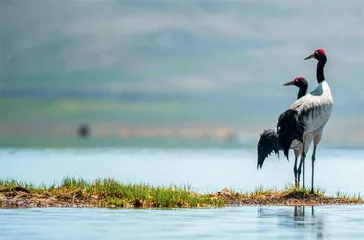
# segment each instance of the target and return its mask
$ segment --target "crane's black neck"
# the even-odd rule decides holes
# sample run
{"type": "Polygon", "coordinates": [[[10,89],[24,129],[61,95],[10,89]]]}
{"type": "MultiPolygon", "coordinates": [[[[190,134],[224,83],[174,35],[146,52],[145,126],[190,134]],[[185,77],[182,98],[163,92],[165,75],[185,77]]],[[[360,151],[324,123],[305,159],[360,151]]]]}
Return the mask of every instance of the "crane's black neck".
{"type": "Polygon", "coordinates": [[[318,83],[320,83],[324,81],[325,80],[324,71],[324,67],[326,63],[327,59],[325,55],[321,55],[318,59],[316,75],[317,75],[317,79],[318,83]]]}
{"type": "Polygon", "coordinates": [[[307,84],[302,84],[302,86],[299,86],[299,93],[298,91],[297,99],[299,99],[304,96],[305,96],[307,92],[308,86],[307,84]]]}

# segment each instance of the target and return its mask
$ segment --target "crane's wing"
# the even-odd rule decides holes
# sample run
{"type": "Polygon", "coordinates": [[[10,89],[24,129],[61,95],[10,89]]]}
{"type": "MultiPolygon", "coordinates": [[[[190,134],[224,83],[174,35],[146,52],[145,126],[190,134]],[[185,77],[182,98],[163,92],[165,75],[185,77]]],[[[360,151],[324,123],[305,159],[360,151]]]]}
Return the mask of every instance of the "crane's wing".
{"type": "Polygon", "coordinates": [[[257,150],[258,156],[257,169],[261,168],[266,158],[272,154],[273,152],[279,156],[278,139],[278,135],[275,129],[267,129],[263,131],[263,132],[260,136],[260,138],[257,145],[257,150]]]}
{"type": "Polygon", "coordinates": [[[296,100],[289,108],[289,109],[298,111],[299,113],[301,109],[305,109],[312,105],[311,101],[313,100],[312,97],[312,96],[310,93],[304,96],[299,99],[296,100]]]}
{"type": "Polygon", "coordinates": [[[323,87],[320,83],[314,90],[299,99],[298,99],[291,105],[289,109],[296,110],[299,112],[304,111],[311,109],[318,108],[322,105],[324,105],[326,100],[328,100],[322,95],[324,95],[324,91],[323,87]]]}

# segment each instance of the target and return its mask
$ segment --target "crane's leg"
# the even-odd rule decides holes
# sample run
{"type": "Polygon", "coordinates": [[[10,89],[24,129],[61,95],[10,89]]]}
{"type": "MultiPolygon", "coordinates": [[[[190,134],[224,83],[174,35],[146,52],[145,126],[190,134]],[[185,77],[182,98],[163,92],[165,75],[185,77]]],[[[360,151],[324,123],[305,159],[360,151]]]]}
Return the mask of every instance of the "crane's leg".
{"type": "Polygon", "coordinates": [[[304,138],[304,142],[303,144],[301,156],[301,160],[298,171],[299,175],[301,174],[301,169],[303,165],[303,179],[302,188],[305,188],[305,159],[308,151],[312,142],[312,136],[308,136],[304,138]]]}
{"type": "Polygon", "coordinates": [[[298,187],[299,187],[299,181],[298,177],[297,162],[299,155],[300,157],[301,151],[299,150],[294,149],[295,159],[294,167],[293,171],[294,169],[295,182],[295,186],[298,187]]]}
{"type": "Polygon", "coordinates": [[[312,157],[312,177],[311,181],[312,179],[311,184],[311,193],[314,193],[314,164],[316,157],[315,158],[316,153],[316,149],[317,145],[315,143],[314,146],[312,157]]]}
{"type": "MultiPolygon", "coordinates": [[[[304,162],[306,154],[305,145],[305,143],[303,143],[303,147],[302,150],[300,163],[298,169],[298,181],[300,184],[300,177],[301,173],[302,165],[304,162]]],[[[303,178],[303,189],[304,187],[304,176],[303,178]]]]}
{"type": "Polygon", "coordinates": [[[303,155],[305,156],[303,162],[303,172],[302,170],[303,178],[302,176],[303,180],[302,187],[305,188],[305,161],[306,153],[303,155]]]}
{"type": "Polygon", "coordinates": [[[317,146],[319,143],[321,139],[322,135],[322,130],[318,132],[314,135],[313,141],[314,143],[314,147],[312,155],[312,170],[311,187],[311,193],[314,193],[314,165],[316,158],[316,152],[317,146]]]}
{"type": "Polygon", "coordinates": [[[295,182],[295,186],[298,187],[299,187],[299,181],[298,176],[297,163],[298,157],[295,157],[294,170],[295,182]]]}

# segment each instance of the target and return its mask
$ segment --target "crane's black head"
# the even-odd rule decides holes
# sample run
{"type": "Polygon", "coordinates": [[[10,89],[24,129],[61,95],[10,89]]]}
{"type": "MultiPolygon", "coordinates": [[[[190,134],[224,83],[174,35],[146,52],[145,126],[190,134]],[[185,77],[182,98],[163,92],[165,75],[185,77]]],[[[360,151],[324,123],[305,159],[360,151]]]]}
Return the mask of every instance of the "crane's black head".
{"type": "Polygon", "coordinates": [[[321,48],[319,48],[313,53],[304,59],[305,60],[309,59],[314,58],[317,60],[318,60],[316,72],[317,80],[319,84],[325,80],[324,71],[324,67],[327,61],[327,59],[325,51],[321,48]]]}
{"type": "Polygon", "coordinates": [[[315,49],[314,53],[313,53],[304,59],[305,60],[309,59],[314,58],[319,61],[322,60],[326,60],[326,54],[324,50],[325,49],[320,48],[316,50],[315,49]]]}
{"type": "Polygon", "coordinates": [[[308,84],[305,78],[300,76],[298,77],[297,77],[293,80],[283,84],[283,86],[288,86],[293,85],[298,87],[299,89],[298,96],[297,94],[297,99],[298,99],[304,96],[307,92],[308,84]]]}
{"type": "Polygon", "coordinates": [[[283,86],[288,86],[292,85],[296,86],[300,88],[306,88],[307,90],[308,84],[308,83],[304,77],[298,76],[300,77],[296,77],[294,80],[284,83],[283,86]]]}

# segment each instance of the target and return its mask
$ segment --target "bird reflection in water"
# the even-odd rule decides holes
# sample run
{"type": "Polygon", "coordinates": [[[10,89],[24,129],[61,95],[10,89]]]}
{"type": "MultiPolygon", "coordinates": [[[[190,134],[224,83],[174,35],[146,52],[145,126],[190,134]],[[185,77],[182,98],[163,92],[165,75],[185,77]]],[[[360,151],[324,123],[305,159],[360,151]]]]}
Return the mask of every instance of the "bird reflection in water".
{"type": "Polygon", "coordinates": [[[317,239],[323,239],[324,235],[324,215],[315,215],[315,206],[303,206],[281,207],[264,207],[262,206],[258,208],[258,218],[264,218],[268,219],[277,218],[277,225],[282,226],[286,228],[293,229],[297,229],[297,233],[300,233],[304,235],[309,234],[313,237],[317,239]]]}

